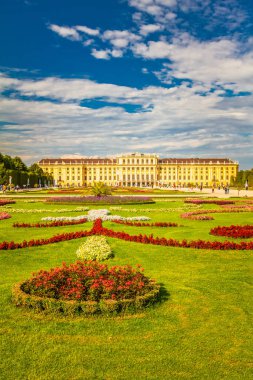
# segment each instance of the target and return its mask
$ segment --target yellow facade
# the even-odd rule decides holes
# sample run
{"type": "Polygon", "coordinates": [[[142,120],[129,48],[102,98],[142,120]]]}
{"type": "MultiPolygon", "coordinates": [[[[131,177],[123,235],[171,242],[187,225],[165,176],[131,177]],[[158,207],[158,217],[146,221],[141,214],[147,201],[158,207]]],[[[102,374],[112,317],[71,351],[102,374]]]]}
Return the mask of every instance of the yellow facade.
{"type": "Polygon", "coordinates": [[[49,173],[53,176],[55,185],[64,187],[73,186],[89,186],[96,182],[100,181],[111,186],[119,186],[128,187],[132,186],[143,187],[151,186],[170,187],[205,186],[212,187],[224,186],[229,185],[233,177],[236,177],[238,170],[238,163],[226,158],[198,158],[184,159],[166,158],[160,159],[158,155],[150,154],[133,153],[119,156],[111,159],[107,158],[60,159],[43,159],[38,163],[45,173],[49,173]]]}

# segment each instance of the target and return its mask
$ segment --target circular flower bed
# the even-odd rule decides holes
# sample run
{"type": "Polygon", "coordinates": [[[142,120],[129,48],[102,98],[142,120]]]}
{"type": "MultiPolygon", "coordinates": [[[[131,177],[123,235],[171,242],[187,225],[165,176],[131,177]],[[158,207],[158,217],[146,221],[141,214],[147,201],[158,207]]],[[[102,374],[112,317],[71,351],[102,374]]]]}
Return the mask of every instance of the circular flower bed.
{"type": "Polygon", "coordinates": [[[102,197],[94,196],[71,196],[69,197],[53,197],[46,199],[47,204],[48,203],[69,204],[99,204],[103,205],[108,204],[144,204],[155,203],[152,199],[148,197],[118,196],[100,196],[102,197]]]}
{"type": "Polygon", "coordinates": [[[253,237],[253,226],[251,225],[239,226],[241,225],[233,225],[229,226],[219,226],[214,228],[210,230],[210,234],[217,236],[224,236],[236,238],[249,238],[253,237]]]}
{"type": "Polygon", "coordinates": [[[48,271],[42,270],[34,274],[32,278],[22,283],[16,284],[13,289],[13,302],[18,306],[22,306],[35,309],[39,311],[47,310],[54,312],[61,312],[66,315],[80,314],[83,313],[87,315],[103,313],[107,314],[128,311],[136,311],[154,303],[158,298],[160,286],[143,274],[140,266],[135,269],[130,266],[116,266],[109,268],[106,264],[101,264],[95,261],[79,261],[68,266],[64,262],[62,267],[58,268],[54,268],[48,271]]]}

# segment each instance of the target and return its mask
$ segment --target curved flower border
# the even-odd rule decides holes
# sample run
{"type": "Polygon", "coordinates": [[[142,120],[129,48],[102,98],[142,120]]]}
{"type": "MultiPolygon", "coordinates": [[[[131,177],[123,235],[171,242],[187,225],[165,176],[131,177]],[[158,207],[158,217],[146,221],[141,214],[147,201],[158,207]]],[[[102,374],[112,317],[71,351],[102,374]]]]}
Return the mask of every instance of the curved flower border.
{"type": "Polygon", "coordinates": [[[253,236],[253,225],[246,225],[242,226],[238,225],[233,225],[229,226],[219,226],[214,228],[210,230],[210,234],[217,236],[225,236],[235,238],[252,238],[253,236]]]}
{"type": "Polygon", "coordinates": [[[101,219],[97,219],[94,223],[92,229],[89,231],[81,231],[62,234],[59,234],[47,239],[42,239],[26,241],[19,243],[15,243],[14,241],[8,242],[5,241],[0,244],[0,250],[11,250],[30,247],[50,244],[68,240],[76,239],[93,235],[101,235],[144,244],[146,244],[177,247],[184,248],[207,249],[218,250],[253,250],[253,241],[249,242],[241,242],[239,243],[226,241],[222,242],[216,241],[206,241],[200,239],[196,241],[189,241],[185,240],[179,241],[175,239],[169,239],[150,236],[140,234],[138,235],[132,235],[122,232],[114,231],[110,229],[104,228],[101,219]]]}
{"type": "Polygon", "coordinates": [[[75,225],[82,224],[87,222],[87,220],[88,219],[84,218],[83,219],[71,221],[54,221],[50,223],[33,223],[35,224],[27,223],[20,223],[18,222],[13,224],[13,227],[18,228],[40,228],[55,227],[62,226],[75,225]]]}

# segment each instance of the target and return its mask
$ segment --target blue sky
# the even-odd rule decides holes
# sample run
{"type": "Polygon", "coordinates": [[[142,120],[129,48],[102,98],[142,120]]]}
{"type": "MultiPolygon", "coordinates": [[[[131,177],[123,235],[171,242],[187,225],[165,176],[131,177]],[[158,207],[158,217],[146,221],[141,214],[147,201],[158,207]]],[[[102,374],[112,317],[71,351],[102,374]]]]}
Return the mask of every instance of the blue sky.
{"type": "Polygon", "coordinates": [[[0,60],[0,85],[2,94],[0,100],[0,151],[6,154],[19,155],[28,163],[47,157],[109,156],[127,152],[156,152],[162,157],[228,157],[239,161],[241,168],[253,168],[253,3],[249,0],[37,0],[2,0],[0,6],[1,51],[0,60]]]}

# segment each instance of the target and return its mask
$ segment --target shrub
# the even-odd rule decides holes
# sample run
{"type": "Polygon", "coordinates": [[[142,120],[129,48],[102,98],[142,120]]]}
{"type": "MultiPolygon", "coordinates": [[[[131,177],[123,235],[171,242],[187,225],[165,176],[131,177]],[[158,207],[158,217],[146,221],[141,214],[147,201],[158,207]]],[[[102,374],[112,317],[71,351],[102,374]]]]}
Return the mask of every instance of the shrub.
{"type": "Polygon", "coordinates": [[[34,274],[32,278],[22,283],[17,284],[13,287],[12,298],[17,306],[23,306],[33,308],[39,311],[44,310],[58,311],[70,315],[77,313],[91,314],[102,313],[110,314],[131,309],[136,310],[146,307],[155,302],[158,298],[160,286],[155,283],[156,282],[143,275],[143,270],[138,266],[136,270],[130,266],[115,266],[111,268],[104,264],[101,264],[95,261],[89,261],[83,262],[79,261],[68,266],[64,262],[62,268],[54,268],[49,271],[40,271],[34,274]]]}
{"type": "Polygon", "coordinates": [[[111,195],[111,191],[110,187],[105,184],[106,183],[100,182],[95,182],[92,187],[91,190],[93,195],[95,195],[97,197],[104,197],[110,195],[111,195]]]}
{"type": "Polygon", "coordinates": [[[102,261],[107,259],[113,256],[111,249],[105,237],[103,236],[89,236],[84,243],[80,245],[76,252],[78,258],[84,260],[95,260],[102,261]]]}

